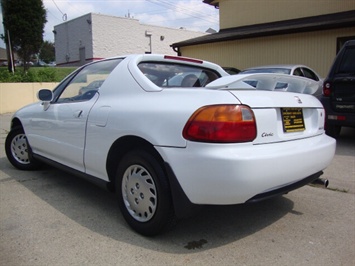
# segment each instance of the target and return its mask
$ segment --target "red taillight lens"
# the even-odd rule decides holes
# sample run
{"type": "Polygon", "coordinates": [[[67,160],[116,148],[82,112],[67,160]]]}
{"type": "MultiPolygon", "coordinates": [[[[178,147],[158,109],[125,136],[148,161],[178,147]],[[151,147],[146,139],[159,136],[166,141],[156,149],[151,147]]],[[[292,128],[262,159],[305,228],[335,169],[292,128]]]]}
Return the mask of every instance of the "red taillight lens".
{"type": "Polygon", "coordinates": [[[184,128],[183,133],[183,137],[188,140],[194,141],[205,142],[225,143],[246,142],[253,141],[256,137],[256,125],[253,111],[248,106],[242,105],[215,105],[211,106],[206,106],[199,109],[191,116],[184,128]]]}
{"type": "Polygon", "coordinates": [[[331,94],[331,84],[327,82],[325,82],[323,86],[323,95],[327,97],[329,97],[331,94]]]}

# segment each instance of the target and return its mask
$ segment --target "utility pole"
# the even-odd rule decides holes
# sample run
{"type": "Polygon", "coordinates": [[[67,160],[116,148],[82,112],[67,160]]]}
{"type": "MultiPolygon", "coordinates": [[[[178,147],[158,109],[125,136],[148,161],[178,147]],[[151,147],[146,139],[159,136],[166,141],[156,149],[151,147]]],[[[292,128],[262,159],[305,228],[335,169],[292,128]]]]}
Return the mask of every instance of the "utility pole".
{"type": "Polygon", "coordinates": [[[8,47],[7,51],[8,57],[8,62],[10,62],[10,64],[8,64],[9,68],[9,71],[13,73],[14,75],[14,61],[13,54],[14,56],[13,52],[11,42],[9,30],[7,30],[8,47]]]}
{"type": "MultiPolygon", "coordinates": [[[[13,52],[11,43],[10,38],[10,34],[8,30],[5,27],[4,22],[3,24],[5,40],[5,44],[7,56],[8,68],[9,72],[10,72],[14,73],[14,69],[13,52]]],[[[4,6],[3,4],[4,0],[1,0],[1,4],[2,16],[4,20],[5,14],[3,6],[4,6]]]]}

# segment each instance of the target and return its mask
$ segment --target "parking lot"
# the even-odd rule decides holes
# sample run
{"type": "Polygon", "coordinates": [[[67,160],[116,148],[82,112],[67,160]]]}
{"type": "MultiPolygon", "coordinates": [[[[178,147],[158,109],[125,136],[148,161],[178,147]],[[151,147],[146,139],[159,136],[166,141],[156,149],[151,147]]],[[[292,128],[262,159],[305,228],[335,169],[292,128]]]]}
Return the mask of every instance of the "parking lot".
{"type": "Polygon", "coordinates": [[[138,235],[128,227],[118,209],[114,195],[67,173],[48,167],[38,171],[25,172],[17,170],[7,161],[4,150],[4,144],[10,123],[11,114],[0,115],[0,265],[193,265],[355,265],[355,129],[344,129],[337,143],[336,155],[332,163],[324,172],[323,178],[329,179],[330,185],[328,189],[311,186],[306,186],[281,197],[274,198],[260,203],[247,205],[206,207],[192,217],[179,221],[172,231],[158,237],[148,238],[138,235]]]}

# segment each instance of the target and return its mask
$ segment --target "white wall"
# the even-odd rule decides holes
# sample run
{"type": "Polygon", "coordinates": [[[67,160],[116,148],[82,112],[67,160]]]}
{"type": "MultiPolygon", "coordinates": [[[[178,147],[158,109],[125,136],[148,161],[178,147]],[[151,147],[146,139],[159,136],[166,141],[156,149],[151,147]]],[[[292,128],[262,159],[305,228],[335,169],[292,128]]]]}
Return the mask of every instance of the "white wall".
{"type": "Polygon", "coordinates": [[[87,14],[80,17],[66,22],[61,24],[54,27],[55,45],[55,49],[56,63],[60,65],[61,64],[70,62],[74,65],[81,65],[77,62],[80,60],[79,55],[79,48],[84,47],[86,52],[85,57],[88,59],[93,58],[92,41],[92,23],[91,14],[87,14]]]}
{"type": "Polygon", "coordinates": [[[0,114],[14,112],[19,109],[27,105],[38,101],[37,97],[37,93],[39,90],[44,88],[53,90],[59,83],[0,83],[0,114]]]}
{"type": "Polygon", "coordinates": [[[164,54],[177,55],[170,46],[170,44],[201,36],[207,33],[200,32],[188,31],[184,29],[177,29],[141,24],[137,19],[117,17],[91,13],[54,27],[55,32],[56,64],[67,64],[66,55],[69,54],[69,62],[75,65],[80,65],[79,51],[80,47],[85,47],[85,56],[87,61],[119,55],[150,52],[164,54]]]}

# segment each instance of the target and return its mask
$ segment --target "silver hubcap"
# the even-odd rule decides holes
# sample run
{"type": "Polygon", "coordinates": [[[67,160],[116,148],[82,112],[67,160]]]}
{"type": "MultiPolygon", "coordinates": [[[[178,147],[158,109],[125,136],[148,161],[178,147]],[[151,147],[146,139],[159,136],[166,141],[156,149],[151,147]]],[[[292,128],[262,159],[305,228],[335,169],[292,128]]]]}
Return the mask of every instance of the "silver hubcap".
{"type": "Polygon", "coordinates": [[[153,216],[156,210],[157,204],[157,193],[155,184],[153,179],[149,172],[145,168],[140,165],[131,165],[125,172],[122,181],[122,194],[125,205],[131,216],[136,220],[140,222],[146,222],[150,220],[153,216]]]}
{"type": "Polygon", "coordinates": [[[24,134],[20,134],[13,138],[13,139],[11,143],[11,152],[14,159],[18,162],[22,164],[28,164],[30,163],[28,153],[28,148],[27,144],[26,135],[24,134]]]}

